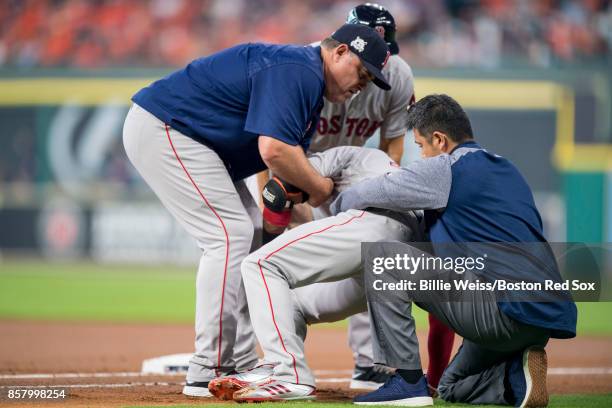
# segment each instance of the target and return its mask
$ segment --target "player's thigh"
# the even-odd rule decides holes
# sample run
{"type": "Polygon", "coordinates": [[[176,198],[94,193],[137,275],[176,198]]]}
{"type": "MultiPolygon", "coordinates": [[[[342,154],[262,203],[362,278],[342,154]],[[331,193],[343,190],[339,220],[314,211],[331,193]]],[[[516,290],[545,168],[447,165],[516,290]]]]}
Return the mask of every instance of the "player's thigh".
{"type": "Polygon", "coordinates": [[[195,232],[199,244],[221,237],[235,245],[240,243],[250,247],[253,234],[253,223],[243,203],[244,198],[251,198],[244,192],[241,196],[218,155],[210,149],[186,137],[177,137],[173,143],[175,150],[176,161],[180,164],[179,172],[175,172],[176,180],[170,182],[171,193],[168,198],[172,200],[182,218],[190,229],[195,232]]]}
{"type": "Polygon", "coordinates": [[[249,256],[248,261],[266,264],[270,270],[282,271],[292,288],[304,286],[314,283],[336,281],[355,276],[361,272],[361,242],[370,240],[393,239],[406,234],[406,227],[385,217],[358,210],[350,210],[334,216],[304,224],[288,231],[249,256]]]}
{"type": "Polygon", "coordinates": [[[229,237],[250,242],[252,235],[253,225],[242,203],[239,195],[222,161],[214,151],[175,130],[165,126],[161,121],[147,117],[148,113],[144,112],[143,124],[140,128],[138,134],[129,138],[134,139],[140,150],[133,163],[147,183],[159,198],[162,203],[184,228],[197,240],[200,247],[204,248],[216,245],[229,237]]]}

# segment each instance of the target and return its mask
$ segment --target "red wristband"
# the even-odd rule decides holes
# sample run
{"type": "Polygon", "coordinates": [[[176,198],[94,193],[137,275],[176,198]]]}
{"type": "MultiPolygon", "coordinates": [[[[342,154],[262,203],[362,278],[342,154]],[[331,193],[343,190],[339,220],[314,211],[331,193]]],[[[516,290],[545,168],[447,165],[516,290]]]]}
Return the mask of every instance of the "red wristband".
{"type": "Polygon", "coordinates": [[[263,211],[263,216],[264,220],[273,225],[281,227],[285,227],[289,224],[291,217],[291,211],[274,212],[265,207],[263,211]]]}

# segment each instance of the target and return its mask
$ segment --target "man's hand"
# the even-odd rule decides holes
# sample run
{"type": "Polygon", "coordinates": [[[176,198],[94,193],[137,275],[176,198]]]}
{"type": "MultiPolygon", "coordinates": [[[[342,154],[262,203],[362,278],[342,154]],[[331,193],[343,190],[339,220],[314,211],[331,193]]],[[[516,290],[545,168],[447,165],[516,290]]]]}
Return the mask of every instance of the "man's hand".
{"type": "Polygon", "coordinates": [[[312,207],[306,203],[301,203],[303,204],[298,204],[293,207],[292,212],[292,216],[290,221],[289,228],[294,228],[302,224],[310,222],[314,219],[312,207]]]}
{"type": "Polygon", "coordinates": [[[286,182],[296,187],[310,195],[309,203],[313,206],[317,206],[321,204],[329,198],[333,190],[333,181],[320,175],[312,166],[308,160],[301,146],[297,145],[293,146],[272,137],[261,135],[258,140],[259,151],[264,162],[273,173],[286,182]]]}
{"type": "MultiPolygon", "coordinates": [[[[286,226],[281,225],[277,225],[264,217],[263,223],[262,238],[262,246],[270,242],[283,233],[286,228],[286,226]]],[[[269,210],[265,209],[264,214],[267,210],[269,215],[269,210]]]]}
{"type": "Polygon", "coordinates": [[[332,179],[328,178],[323,178],[324,183],[321,189],[317,190],[316,194],[311,194],[310,198],[307,203],[313,207],[317,207],[325,202],[331,195],[333,191],[334,185],[332,179]]]}

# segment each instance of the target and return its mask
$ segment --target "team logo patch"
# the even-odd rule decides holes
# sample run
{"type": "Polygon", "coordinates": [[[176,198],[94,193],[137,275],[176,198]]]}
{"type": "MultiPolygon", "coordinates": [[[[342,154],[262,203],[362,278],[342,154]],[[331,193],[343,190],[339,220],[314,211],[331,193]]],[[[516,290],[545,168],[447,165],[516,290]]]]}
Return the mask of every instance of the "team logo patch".
{"type": "Polygon", "coordinates": [[[351,47],[352,47],[360,53],[362,53],[365,49],[366,44],[367,46],[367,42],[362,39],[362,38],[358,36],[350,43],[351,47]]]}

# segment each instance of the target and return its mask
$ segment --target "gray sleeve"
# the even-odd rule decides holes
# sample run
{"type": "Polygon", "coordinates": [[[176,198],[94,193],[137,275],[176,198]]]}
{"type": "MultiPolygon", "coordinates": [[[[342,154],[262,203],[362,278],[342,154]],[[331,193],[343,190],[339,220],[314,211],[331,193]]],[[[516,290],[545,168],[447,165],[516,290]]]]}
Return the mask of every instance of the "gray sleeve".
{"type": "Polygon", "coordinates": [[[402,59],[397,67],[397,70],[393,76],[391,85],[392,89],[388,92],[392,92],[389,107],[381,127],[381,136],[387,139],[391,139],[403,136],[407,133],[407,108],[413,98],[414,92],[414,78],[410,67],[402,59]]]}
{"type": "Polygon", "coordinates": [[[351,209],[364,209],[370,207],[387,209],[400,212],[409,210],[428,209],[443,209],[447,205],[452,180],[450,156],[445,154],[436,157],[416,161],[396,172],[388,173],[382,176],[359,183],[340,194],[330,206],[331,211],[335,214],[351,209]]]}
{"type": "Polygon", "coordinates": [[[331,170],[324,160],[322,153],[308,154],[308,159],[310,163],[316,171],[324,177],[330,177],[331,170]]]}
{"type": "Polygon", "coordinates": [[[315,169],[320,174],[324,177],[328,177],[333,178],[339,175],[343,169],[347,167],[362,150],[360,147],[348,146],[341,146],[326,150],[322,152],[309,154],[308,159],[310,163],[315,169]]]}

